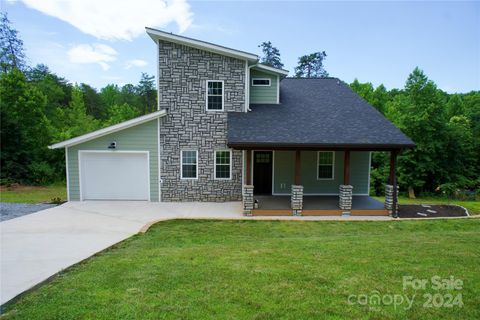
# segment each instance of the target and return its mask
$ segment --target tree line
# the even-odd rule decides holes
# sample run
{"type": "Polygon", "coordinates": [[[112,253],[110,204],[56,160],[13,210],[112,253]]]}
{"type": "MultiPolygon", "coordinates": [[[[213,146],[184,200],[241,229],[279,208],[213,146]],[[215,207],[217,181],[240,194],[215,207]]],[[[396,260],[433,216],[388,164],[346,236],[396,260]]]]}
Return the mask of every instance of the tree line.
{"type": "Polygon", "coordinates": [[[110,84],[98,90],[85,83],[73,84],[49,70],[47,66],[42,64],[32,67],[27,64],[22,41],[5,14],[0,17],[0,121],[1,149],[0,158],[1,162],[0,181],[3,184],[15,182],[27,184],[45,184],[65,179],[65,163],[63,150],[49,150],[48,145],[139,116],[156,110],[156,90],[153,76],[142,73],[138,84],[128,84],[121,86],[110,84]]]}
{"type": "MultiPolygon", "coordinates": [[[[121,86],[110,84],[98,90],[86,84],[73,84],[52,72],[45,65],[27,66],[22,41],[4,14],[1,18],[0,86],[1,148],[1,183],[45,184],[65,178],[64,150],[48,150],[47,145],[67,139],[156,110],[156,93],[153,76],[143,73],[138,84],[128,84],[121,86]]],[[[416,147],[402,152],[398,160],[398,180],[401,190],[413,196],[418,193],[457,195],[467,196],[479,191],[480,184],[480,90],[467,93],[450,94],[441,90],[417,67],[407,78],[404,88],[388,90],[383,85],[375,86],[355,80],[350,87],[390,120],[416,143],[416,147]]],[[[316,78],[329,76],[323,65],[327,55],[323,50],[299,57],[294,77],[316,78]]],[[[389,170],[389,154],[375,151],[372,157],[371,182],[371,192],[378,195],[382,194],[389,170]]],[[[261,62],[277,68],[283,68],[279,50],[269,41],[259,45],[263,54],[261,62]]]]}

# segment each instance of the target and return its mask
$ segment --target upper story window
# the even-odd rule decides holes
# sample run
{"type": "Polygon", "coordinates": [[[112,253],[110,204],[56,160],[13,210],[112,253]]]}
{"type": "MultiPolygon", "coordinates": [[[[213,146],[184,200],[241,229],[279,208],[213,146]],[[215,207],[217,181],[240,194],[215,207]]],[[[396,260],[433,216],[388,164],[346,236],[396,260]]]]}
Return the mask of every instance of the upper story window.
{"type": "Polygon", "coordinates": [[[215,161],[214,166],[215,170],[215,179],[222,179],[226,180],[231,179],[231,162],[232,158],[231,151],[229,150],[217,150],[219,151],[215,151],[215,161]]]}
{"type": "Polygon", "coordinates": [[[224,82],[219,80],[207,80],[207,90],[206,97],[207,111],[224,111],[224,82]]]}
{"type": "Polygon", "coordinates": [[[334,152],[332,151],[319,151],[317,157],[317,179],[320,180],[333,180],[334,178],[334,152]]]}
{"type": "Polygon", "coordinates": [[[267,78],[252,78],[252,86],[271,86],[271,79],[267,78]]]}
{"type": "Polygon", "coordinates": [[[196,150],[182,150],[181,153],[181,179],[197,179],[198,177],[197,172],[198,155],[198,151],[196,150]]]}

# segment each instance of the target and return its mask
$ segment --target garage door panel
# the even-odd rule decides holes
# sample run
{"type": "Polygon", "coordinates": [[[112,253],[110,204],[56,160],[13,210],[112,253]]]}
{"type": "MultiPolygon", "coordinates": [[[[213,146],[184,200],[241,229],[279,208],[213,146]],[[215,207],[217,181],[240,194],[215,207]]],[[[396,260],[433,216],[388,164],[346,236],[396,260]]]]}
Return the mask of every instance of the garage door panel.
{"type": "Polygon", "coordinates": [[[80,157],[82,198],[85,200],[149,200],[149,174],[148,153],[97,152],[82,152],[80,157]]]}

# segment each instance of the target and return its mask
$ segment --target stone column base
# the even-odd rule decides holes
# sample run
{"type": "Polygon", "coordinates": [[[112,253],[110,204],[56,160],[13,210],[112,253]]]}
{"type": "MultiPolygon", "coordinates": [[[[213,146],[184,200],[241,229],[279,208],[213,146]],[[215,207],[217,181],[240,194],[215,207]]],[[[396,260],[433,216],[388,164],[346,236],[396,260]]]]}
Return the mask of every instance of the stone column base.
{"type": "Polygon", "coordinates": [[[254,201],[253,194],[254,186],[252,185],[244,185],[243,188],[244,188],[243,197],[243,214],[246,216],[252,216],[252,211],[254,207],[254,201]]]}
{"type": "MultiPolygon", "coordinates": [[[[394,188],[393,185],[387,184],[385,186],[385,209],[387,209],[388,210],[390,214],[392,214],[393,204],[393,192],[394,188]]],[[[396,208],[398,211],[398,190],[399,188],[397,184],[397,204],[396,208]]]]}
{"type": "Polygon", "coordinates": [[[343,211],[342,214],[350,214],[351,208],[352,208],[352,204],[353,186],[349,185],[340,185],[339,190],[339,208],[343,211]]]}
{"type": "Polygon", "coordinates": [[[303,207],[303,186],[301,185],[292,185],[291,188],[291,207],[293,212],[291,213],[295,216],[301,216],[302,211],[303,207]]]}

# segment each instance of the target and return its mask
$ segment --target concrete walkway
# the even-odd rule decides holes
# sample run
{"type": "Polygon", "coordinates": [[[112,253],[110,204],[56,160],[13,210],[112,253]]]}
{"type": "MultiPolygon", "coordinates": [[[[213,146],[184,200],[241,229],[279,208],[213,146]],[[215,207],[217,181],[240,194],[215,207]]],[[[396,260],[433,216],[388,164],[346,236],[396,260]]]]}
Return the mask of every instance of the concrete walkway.
{"type": "Polygon", "coordinates": [[[126,201],[90,201],[88,202],[73,202],[6,221],[0,223],[1,242],[0,263],[0,305],[47,279],[62,270],[91,256],[100,251],[137,233],[153,222],[180,218],[191,219],[211,218],[216,219],[295,220],[390,220],[388,217],[243,217],[241,202],[213,203],[157,203],[126,201]]]}

